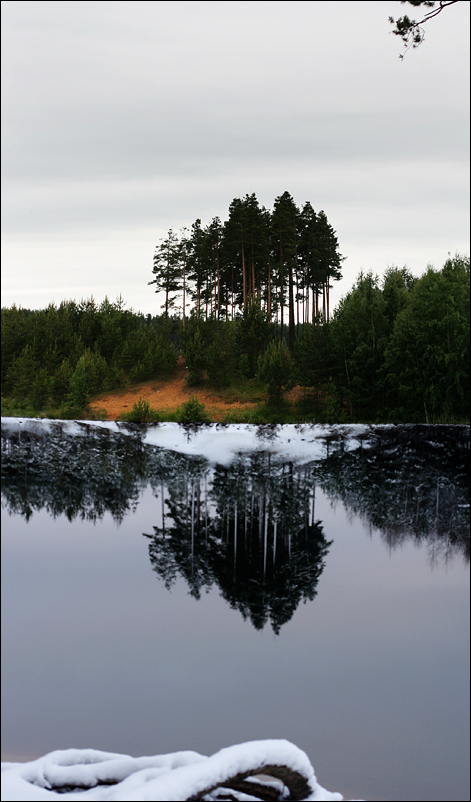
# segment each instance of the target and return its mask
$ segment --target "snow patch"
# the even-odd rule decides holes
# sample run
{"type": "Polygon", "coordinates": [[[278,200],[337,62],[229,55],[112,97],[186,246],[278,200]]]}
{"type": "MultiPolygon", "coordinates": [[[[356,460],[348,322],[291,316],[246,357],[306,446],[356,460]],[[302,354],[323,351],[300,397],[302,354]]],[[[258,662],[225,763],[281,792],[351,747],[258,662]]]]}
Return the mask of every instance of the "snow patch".
{"type": "Polygon", "coordinates": [[[278,792],[278,800],[286,799],[287,784],[290,788],[289,799],[320,801],[325,800],[343,800],[342,794],[329,792],[318,784],[313,768],[306,754],[289,741],[279,739],[248,742],[225,748],[209,757],[188,751],[159,756],[134,758],[127,755],[97,751],[92,749],[71,749],[55,751],[36,760],[25,763],[2,763],[2,797],[3,802],[37,800],[135,800],[139,802],[162,800],[169,802],[194,799],[215,800],[224,783],[226,794],[230,787],[234,799],[256,800],[262,798],[257,792],[269,788],[278,792]]]}
{"type": "Polygon", "coordinates": [[[327,443],[342,443],[343,450],[351,450],[358,447],[361,441],[365,441],[373,427],[361,424],[341,425],[300,424],[272,425],[234,424],[227,425],[219,424],[188,426],[176,423],[149,424],[138,426],[112,421],[61,421],[41,419],[1,417],[2,426],[10,430],[24,430],[40,433],[47,433],[58,428],[70,435],[85,436],[89,430],[103,430],[135,436],[138,431],[144,443],[191,456],[203,456],[212,464],[230,465],[235,456],[246,453],[268,452],[283,460],[301,463],[325,457],[327,443]]]}

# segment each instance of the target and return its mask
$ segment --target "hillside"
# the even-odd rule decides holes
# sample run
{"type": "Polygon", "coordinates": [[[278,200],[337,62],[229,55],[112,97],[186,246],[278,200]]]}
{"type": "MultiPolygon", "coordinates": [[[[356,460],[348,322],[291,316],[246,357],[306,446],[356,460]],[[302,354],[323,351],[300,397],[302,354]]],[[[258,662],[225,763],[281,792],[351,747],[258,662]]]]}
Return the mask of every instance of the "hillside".
{"type": "MultiPolygon", "coordinates": [[[[171,378],[136,384],[126,389],[100,395],[90,402],[89,407],[98,414],[101,410],[106,412],[106,420],[117,420],[122,412],[129,412],[140,398],[147,401],[151,407],[163,413],[169,414],[173,412],[193,394],[204,404],[209,415],[214,422],[222,422],[228,413],[238,414],[254,409],[265,400],[266,390],[262,384],[247,383],[247,385],[218,390],[203,387],[189,388],[185,382],[186,370],[183,357],[180,357],[176,372],[171,378]]],[[[296,385],[285,397],[290,401],[297,401],[303,395],[304,389],[296,385]]]]}
{"type": "Polygon", "coordinates": [[[221,421],[228,410],[236,410],[253,409],[262,396],[257,396],[256,401],[246,401],[232,396],[226,391],[216,391],[203,388],[189,388],[185,382],[186,369],[183,357],[180,357],[177,369],[174,376],[169,379],[140,383],[124,390],[103,394],[90,402],[90,407],[95,411],[106,410],[106,420],[114,420],[119,419],[121,412],[129,412],[137,401],[141,398],[147,401],[152,408],[166,413],[170,413],[187,400],[193,394],[197,395],[214,421],[221,421]]]}

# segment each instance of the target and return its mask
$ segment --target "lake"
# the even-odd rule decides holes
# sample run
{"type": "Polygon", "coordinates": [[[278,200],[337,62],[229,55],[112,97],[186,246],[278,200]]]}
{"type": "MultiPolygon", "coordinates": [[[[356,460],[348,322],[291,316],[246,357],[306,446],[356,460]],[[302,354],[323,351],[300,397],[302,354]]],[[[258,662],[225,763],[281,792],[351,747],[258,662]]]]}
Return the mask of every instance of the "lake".
{"type": "Polygon", "coordinates": [[[337,427],[215,426],[192,429],[170,424],[147,426],[2,420],[2,759],[29,759],[55,749],[78,747],[145,755],[188,749],[210,754],[224,746],[260,738],[287,738],[308,753],[321,785],[350,797],[374,800],[469,800],[469,426],[337,427]]]}

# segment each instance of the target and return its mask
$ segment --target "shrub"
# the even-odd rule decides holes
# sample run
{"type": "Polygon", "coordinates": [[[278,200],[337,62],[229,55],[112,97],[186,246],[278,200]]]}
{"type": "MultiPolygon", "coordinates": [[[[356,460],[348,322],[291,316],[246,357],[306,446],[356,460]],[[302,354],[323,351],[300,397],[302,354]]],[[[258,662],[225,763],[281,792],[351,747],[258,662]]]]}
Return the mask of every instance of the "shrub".
{"type": "Polygon", "coordinates": [[[269,343],[271,332],[271,327],[267,315],[260,309],[259,299],[253,299],[247,306],[244,311],[243,316],[237,322],[237,327],[236,346],[238,353],[238,367],[241,375],[247,378],[252,378],[256,375],[258,360],[269,343]]]}
{"type": "Polygon", "coordinates": [[[188,374],[186,377],[186,382],[188,386],[198,386],[203,382],[204,378],[203,372],[206,367],[206,354],[200,329],[198,327],[192,336],[188,336],[185,347],[185,359],[188,370],[188,374]]]}
{"type": "Polygon", "coordinates": [[[158,411],[150,407],[149,402],[139,397],[139,401],[135,403],[131,411],[126,413],[122,412],[120,415],[120,419],[125,421],[138,423],[153,422],[158,422],[160,418],[158,411]]]}
{"type": "Polygon", "coordinates": [[[60,419],[65,420],[81,419],[83,416],[83,407],[76,406],[71,403],[64,403],[59,409],[56,416],[60,419]]]}
{"type": "Polygon", "coordinates": [[[268,404],[275,408],[280,408],[283,400],[283,392],[289,388],[293,373],[293,369],[290,355],[283,343],[273,341],[259,358],[258,363],[258,374],[262,381],[266,382],[268,386],[268,404]]]}
{"type": "Polygon", "coordinates": [[[1,415],[7,417],[37,417],[37,411],[31,408],[26,401],[22,401],[18,399],[1,396],[1,415]]]}
{"type": "Polygon", "coordinates": [[[184,423],[207,423],[211,422],[211,418],[207,414],[205,406],[199,400],[196,395],[191,395],[188,401],[182,404],[177,411],[179,422],[184,423]]]}
{"type": "Polygon", "coordinates": [[[68,400],[72,406],[80,408],[84,406],[90,398],[101,390],[107,378],[107,367],[106,362],[100,354],[87,349],[81,357],[78,362],[69,384],[69,395],[68,400]]]}
{"type": "Polygon", "coordinates": [[[49,381],[49,395],[50,393],[52,403],[58,406],[66,400],[70,385],[70,380],[73,374],[72,368],[68,359],[64,359],[59,367],[55,371],[49,381]]]}
{"type": "Polygon", "coordinates": [[[206,355],[207,359],[206,367],[210,385],[218,389],[229,386],[232,363],[232,358],[230,336],[230,331],[227,324],[217,332],[213,340],[207,349],[206,355]]]}

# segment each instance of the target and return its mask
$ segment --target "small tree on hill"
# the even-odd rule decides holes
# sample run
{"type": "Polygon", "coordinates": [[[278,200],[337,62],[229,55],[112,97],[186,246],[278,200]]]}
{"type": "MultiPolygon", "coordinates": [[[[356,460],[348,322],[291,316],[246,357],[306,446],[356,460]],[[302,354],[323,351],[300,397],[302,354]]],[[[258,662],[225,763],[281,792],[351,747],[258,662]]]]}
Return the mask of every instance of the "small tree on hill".
{"type": "Polygon", "coordinates": [[[293,367],[290,355],[284,343],[278,341],[270,344],[263,355],[259,356],[258,370],[258,374],[261,380],[267,383],[268,397],[268,402],[271,407],[278,408],[281,406],[283,399],[283,394],[289,387],[292,379],[293,371],[293,367]]]}

